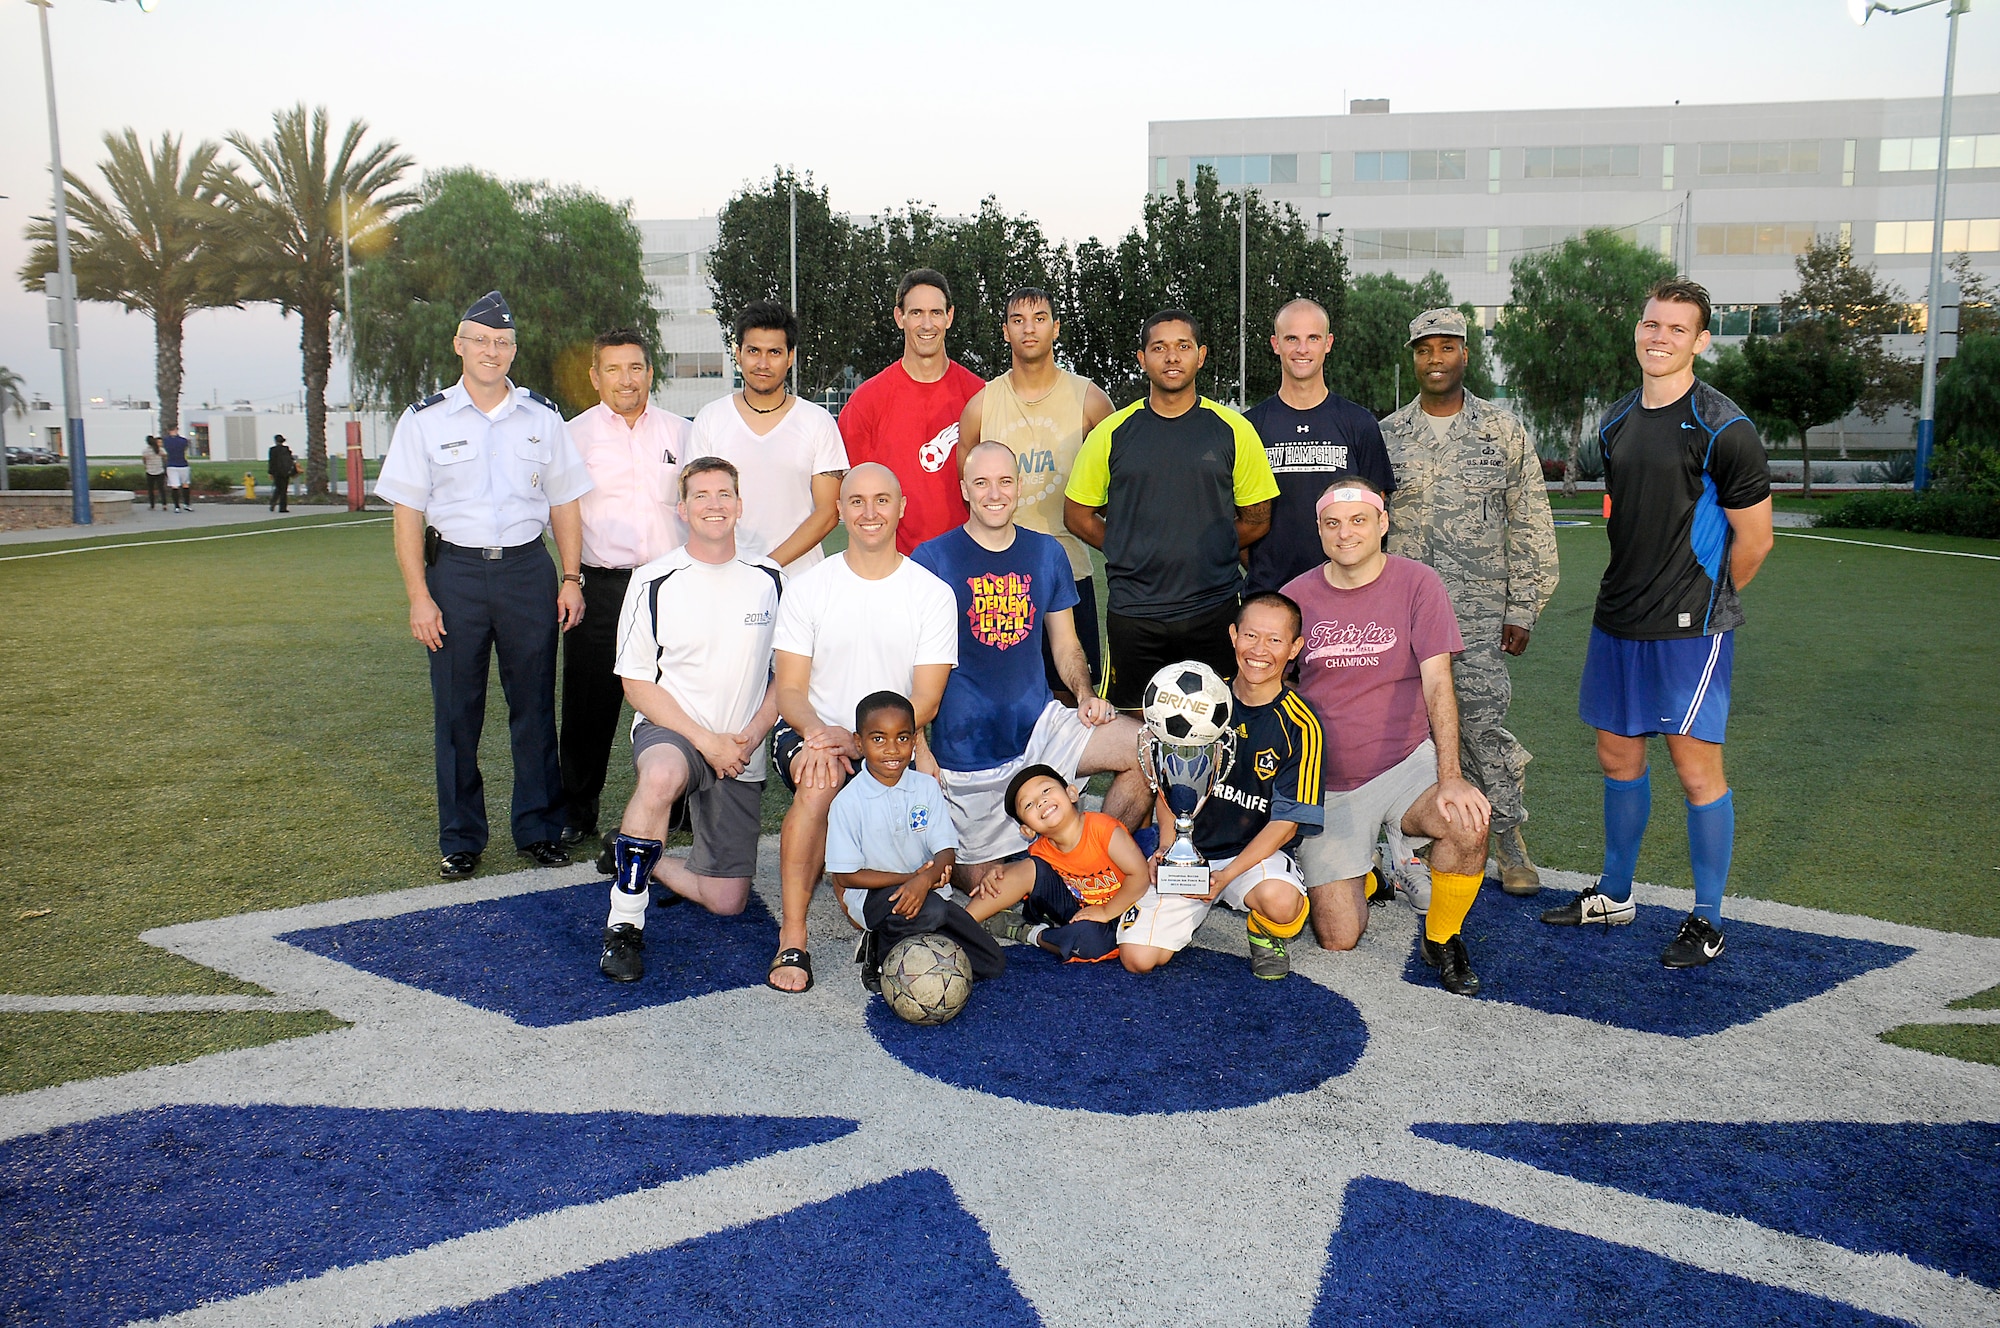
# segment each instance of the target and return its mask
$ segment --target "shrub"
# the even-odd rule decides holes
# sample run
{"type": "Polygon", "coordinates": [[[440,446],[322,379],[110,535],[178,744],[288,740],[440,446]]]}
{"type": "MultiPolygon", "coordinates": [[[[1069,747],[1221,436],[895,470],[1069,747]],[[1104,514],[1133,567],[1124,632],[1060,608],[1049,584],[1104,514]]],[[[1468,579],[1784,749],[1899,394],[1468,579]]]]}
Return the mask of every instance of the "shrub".
{"type": "Polygon", "coordinates": [[[2000,539],[2000,497],[1929,490],[1921,493],[1886,491],[1850,495],[1829,505],[1812,516],[1812,526],[1902,530],[1921,533],[2000,539]]]}
{"type": "Polygon", "coordinates": [[[1931,482],[1940,492],[2000,498],[2000,447],[1953,439],[1938,445],[1932,457],[1931,482]]]}
{"type": "Polygon", "coordinates": [[[1915,469],[1915,451],[1896,452],[1880,463],[1860,468],[1857,472],[1857,480],[1862,483],[1895,484],[1909,484],[1913,482],[1915,469]]]}

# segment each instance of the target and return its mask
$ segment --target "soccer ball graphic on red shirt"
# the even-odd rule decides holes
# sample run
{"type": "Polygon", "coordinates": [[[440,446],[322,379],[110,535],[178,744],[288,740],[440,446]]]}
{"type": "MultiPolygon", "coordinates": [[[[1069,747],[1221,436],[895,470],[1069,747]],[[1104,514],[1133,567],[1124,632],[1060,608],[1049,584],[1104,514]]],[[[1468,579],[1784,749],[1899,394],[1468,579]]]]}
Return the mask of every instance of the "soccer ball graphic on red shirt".
{"type": "Polygon", "coordinates": [[[895,944],[884,957],[881,974],[883,996],[892,1011],[905,1021],[920,1025],[941,1025],[955,1018],[965,1007],[971,991],[973,974],[969,958],[958,942],[937,932],[908,937],[895,944]]]}
{"type": "Polygon", "coordinates": [[[1146,685],[1143,695],[1143,718],[1159,741],[1182,746],[1203,746],[1217,741],[1230,726],[1233,711],[1230,688],[1211,667],[1197,661],[1186,661],[1161,668],[1146,685]]]}
{"type": "Polygon", "coordinates": [[[959,426],[954,422],[918,448],[918,459],[925,472],[934,473],[941,471],[958,443],[959,426]]]}

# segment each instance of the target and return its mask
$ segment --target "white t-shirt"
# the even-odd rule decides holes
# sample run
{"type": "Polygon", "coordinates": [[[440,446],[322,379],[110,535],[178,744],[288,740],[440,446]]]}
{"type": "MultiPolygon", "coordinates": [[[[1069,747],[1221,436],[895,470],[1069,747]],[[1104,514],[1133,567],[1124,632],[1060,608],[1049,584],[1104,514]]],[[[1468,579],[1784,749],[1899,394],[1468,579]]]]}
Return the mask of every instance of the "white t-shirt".
{"type": "Polygon", "coordinates": [[[909,698],[917,665],[958,664],[957,604],[951,588],[911,559],[901,558],[895,572],[880,580],[866,580],[855,574],[842,554],[790,579],[779,610],[773,648],[812,659],[808,698],[821,723],[853,729],[855,704],[873,692],[889,689],[909,698]]]}
{"type": "MultiPolygon", "coordinates": [[[[812,479],[815,474],[844,472],[849,466],[846,449],[833,416],[820,405],[798,398],[772,432],[760,438],[744,424],[733,394],[707,404],[695,417],[688,443],[688,459],[715,455],[737,466],[744,512],[737,529],[738,551],[745,556],[766,556],[790,537],[813,512],[812,479]]],[[[822,561],[824,554],[814,546],[783,570],[788,578],[795,577],[822,561]]]]}
{"type": "MultiPolygon", "coordinates": [[[[720,565],[701,562],[683,546],[638,568],[632,575],[620,615],[615,671],[619,676],[659,683],[694,720],[715,733],[734,734],[746,727],[763,703],[769,683],[781,581],[777,567],[764,558],[740,558],[720,565]]],[[[751,783],[766,778],[766,744],[759,744],[738,779],[751,783]]]]}

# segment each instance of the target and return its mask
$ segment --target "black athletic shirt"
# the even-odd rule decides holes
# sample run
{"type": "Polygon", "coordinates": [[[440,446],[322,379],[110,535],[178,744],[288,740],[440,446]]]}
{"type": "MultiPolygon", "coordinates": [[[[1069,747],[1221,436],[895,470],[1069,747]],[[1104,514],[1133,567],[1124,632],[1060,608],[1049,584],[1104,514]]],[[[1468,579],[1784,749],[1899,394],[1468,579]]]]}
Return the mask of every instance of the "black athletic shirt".
{"type": "Polygon", "coordinates": [[[1066,497],[1083,505],[1104,509],[1109,612],[1128,617],[1174,622],[1212,611],[1237,599],[1240,583],[1235,522],[1238,508],[1276,499],[1279,491],[1257,432],[1239,413],[1205,398],[1179,416],[1160,417],[1143,397],[1100,422],[1086,438],[1072,466],[1066,497]]]}
{"type": "Polygon", "coordinates": [[[1323,730],[1315,713],[1298,692],[1286,686],[1272,702],[1254,708],[1236,700],[1234,762],[1225,783],[1216,788],[1194,821],[1195,846],[1209,858],[1233,858],[1273,819],[1293,822],[1300,828],[1286,850],[1295,853],[1301,838],[1319,833],[1323,820],[1321,789],[1323,730]]]}
{"type": "Polygon", "coordinates": [[[1314,506],[1335,473],[1354,472],[1376,484],[1385,496],[1395,488],[1394,474],[1378,422],[1369,410],[1334,393],[1310,410],[1296,410],[1274,395],[1244,412],[1263,440],[1280,492],[1273,504],[1270,532],[1248,549],[1246,594],[1280,589],[1295,577],[1325,562],[1314,506]]]}
{"type": "Polygon", "coordinates": [[[1662,408],[1644,408],[1636,391],[1613,407],[1599,431],[1612,514],[1607,529],[1612,553],[1597,598],[1594,623],[1605,632],[1628,639],[1649,640],[1697,637],[1730,631],[1745,621],[1728,568],[1732,534],[1724,510],[1752,507],[1770,495],[1769,476],[1764,450],[1753,425],[1727,397],[1698,381],[1684,397],[1662,408]]]}

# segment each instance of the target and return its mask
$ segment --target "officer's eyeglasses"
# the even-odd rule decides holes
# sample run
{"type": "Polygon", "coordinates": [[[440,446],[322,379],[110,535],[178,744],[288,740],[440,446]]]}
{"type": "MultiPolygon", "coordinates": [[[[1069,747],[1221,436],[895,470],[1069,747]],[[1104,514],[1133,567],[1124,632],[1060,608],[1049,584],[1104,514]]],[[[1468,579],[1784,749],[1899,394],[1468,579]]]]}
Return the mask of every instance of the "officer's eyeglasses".
{"type": "Polygon", "coordinates": [[[496,338],[483,336],[464,336],[460,339],[475,351],[483,352],[489,349],[512,350],[517,342],[511,338],[496,338]]]}

